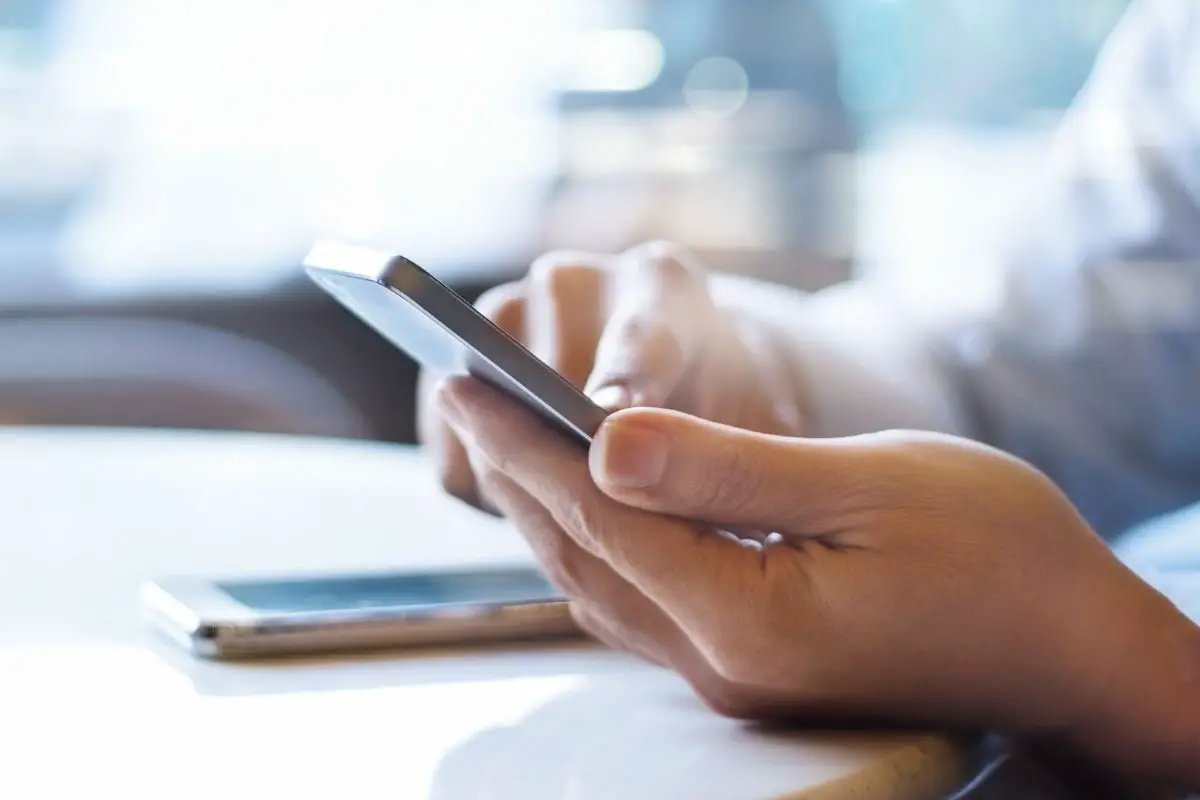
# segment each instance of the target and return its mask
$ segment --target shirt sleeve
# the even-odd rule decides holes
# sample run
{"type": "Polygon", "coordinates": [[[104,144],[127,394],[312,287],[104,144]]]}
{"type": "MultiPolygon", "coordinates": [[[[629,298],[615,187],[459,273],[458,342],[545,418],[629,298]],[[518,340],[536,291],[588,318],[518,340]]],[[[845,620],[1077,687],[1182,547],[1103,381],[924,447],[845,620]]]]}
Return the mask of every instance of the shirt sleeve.
{"type": "Polygon", "coordinates": [[[994,312],[943,337],[935,346],[955,401],[957,430],[1028,459],[1056,481],[1102,535],[1111,538],[1138,521],[1200,499],[1200,88],[1200,31],[1195,4],[1189,0],[1150,0],[1134,4],[1104,49],[1092,78],[1065,119],[1054,145],[1047,182],[1018,245],[1006,259],[1004,296],[994,312]]]}

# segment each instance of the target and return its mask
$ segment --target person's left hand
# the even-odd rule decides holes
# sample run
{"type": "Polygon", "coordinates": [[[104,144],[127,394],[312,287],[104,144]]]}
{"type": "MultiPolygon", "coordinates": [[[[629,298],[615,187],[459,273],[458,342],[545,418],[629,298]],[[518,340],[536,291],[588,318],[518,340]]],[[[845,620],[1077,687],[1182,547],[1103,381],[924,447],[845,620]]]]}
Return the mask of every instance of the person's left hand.
{"type": "Polygon", "coordinates": [[[443,385],[438,396],[445,418],[466,446],[474,472],[503,512],[525,536],[551,580],[567,595],[580,626],[601,640],[678,671],[717,712],[736,717],[868,718],[1058,734],[1087,752],[1137,765],[1173,765],[1184,770],[1191,755],[1177,698],[1194,667],[1186,654],[1197,651],[1197,628],[1119,562],[1048,479],[1025,463],[974,442],[931,434],[894,432],[839,439],[799,439],[751,433],[661,409],[628,409],[608,417],[587,457],[580,449],[480,382],[456,377],[443,385]],[[777,532],[748,542],[720,533],[717,527],[777,532]]]}

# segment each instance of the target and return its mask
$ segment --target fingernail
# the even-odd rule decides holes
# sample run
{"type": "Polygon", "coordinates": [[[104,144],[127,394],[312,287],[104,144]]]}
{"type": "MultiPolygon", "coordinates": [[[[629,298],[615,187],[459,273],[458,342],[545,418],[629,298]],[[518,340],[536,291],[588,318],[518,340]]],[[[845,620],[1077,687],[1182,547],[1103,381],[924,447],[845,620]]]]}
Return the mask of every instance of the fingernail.
{"type": "Polygon", "coordinates": [[[617,411],[630,407],[632,403],[632,396],[628,388],[619,384],[609,384],[600,387],[590,393],[590,398],[595,404],[608,411],[617,411]]]}
{"type": "Polygon", "coordinates": [[[643,489],[653,486],[661,480],[667,465],[669,443],[667,437],[656,429],[632,423],[617,422],[603,425],[589,456],[592,472],[599,480],[620,488],[643,489]]]}

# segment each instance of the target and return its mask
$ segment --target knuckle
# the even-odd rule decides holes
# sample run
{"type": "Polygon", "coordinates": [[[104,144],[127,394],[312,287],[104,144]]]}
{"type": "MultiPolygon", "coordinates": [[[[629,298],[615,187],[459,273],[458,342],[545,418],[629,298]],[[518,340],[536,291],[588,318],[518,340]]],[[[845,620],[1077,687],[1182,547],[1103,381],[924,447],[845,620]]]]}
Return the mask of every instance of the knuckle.
{"type": "Polygon", "coordinates": [[[724,683],[720,686],[701,689],[693,687],[701,701],[711,710],[720,716],[737,720],[748,720],[757,717],[757,709],[751,702],[730,685],[724,683]]]}
{"type": "Polygon", "coordinates": [[[762,653],[763,648],[761,643],[756,644],[753,640],[755,633],[762,634],[761,627],[750,621],[733,619],[716,627],[698,640],[696,644],[719,679],[732,687],[759,685],[764,677],[761,665],[771,663],[772,652],[762,653]]]}
{"type": "Polygon", "coordinates": [[[714,671],[722,680],[734,684],[755,684],[757,676],[757,671],[742,654],[728,648],[708,648],[708,659],[714,671]]]}
{"type": "Polygon", "coordinates": [[[577,553],[570,548],[561,548],[557,566],[557,572],[566,587],[568,587],[571,594],[582,597],[587,596],[587,579],[586,572],[577,553]]]}
{"type": "Polygon", "coordinates": [[[588,597],[588,584],[586,567],[580,553],[561,533],[555,532],[539,537],[539,541],[534,544],[538,559],[551,582],[571,600],[577,602],[588,597]]]}
{"type": "Polygon", "coordinates": [[[609,646],[615,646],[615,640],[608,628],[602,621],[600,617],[593,609],[578,601],[571,601],[567,607],[574,622],[583,632],[609,646]]]}
{"type": "Polygon", "coordinates": [[[515,472],[514,459],[511,437],[496,436],[496,444],[492,453],[479,459],[481,463],[480,469],[486,472],[490,475],[507,476],[515,472]]]}
{"type": "Polygon", "coordinates": [[[773,645],[780,639],[776,631],[787,630],[789,626],[781,628],[774,625],[751,622],[736,625],[713,642],[697,644],[718,681],[714,684],[736,697],[769,693],[784,689],[796,700],[817,697],[833,686],[829,663],[819,663],[812,650],[802,647],[782,658],[778,647],[773,645]]]}
{"type": "Polygon", "coordinates": [[[499,472],[485,464],[462,470],[461,485],[470,487],[471,491],[494,502],[498,498],[503,496],[503,479],[499,472]]]}
{"type": "Polygon", "coordinates": [[[519,457],[517,448],[520,443],[520,435],[501,425],[494,425],[485,433],[479,435],[478,440],[487,440],[482,444],[465,446],[466,457],[474,471],[481,479],[485,476],[492,480],[508,482],[510,477],[516,470],[515,462],[519,457]],[[486,452],[481,447],[487,447],[486,452]]]}
{"type": "Polygon", "coordinates": [[[697,279],[702,272],[693,254],[683,247],[668,241],[656,240],[641,245],[635,249],[637,262],[654,271],[664,281],[670,283],[688,282],[697,279]]]}
{"type": "Polygon", "coordinates": [[[577,535],[580,541],[584,543],[591,549],[596,550],[600,548],[600,543],[606,540],[606,531],[607,521],[602,509],[595,503],[576,500],[570,506],[565,515],[566,527],[577,535]]]}

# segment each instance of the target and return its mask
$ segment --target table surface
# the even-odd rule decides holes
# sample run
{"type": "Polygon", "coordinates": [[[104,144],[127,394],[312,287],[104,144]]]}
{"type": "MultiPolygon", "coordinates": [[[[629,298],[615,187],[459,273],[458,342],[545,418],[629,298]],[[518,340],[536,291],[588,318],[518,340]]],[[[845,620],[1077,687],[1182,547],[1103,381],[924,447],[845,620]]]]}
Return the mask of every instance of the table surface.
{"type": "Polygon", "coordinates": [[[940,735],[765,731],[717,717],[703,708],[678,678],[623,655],[584,643],[229,664],[195,661],[146,629],[136,600],[142,581],[167,574],[212,574],[525,563],[531,558],[515,531],[442,497],[417,455],[406,448],[355,443],[202,433],[9,429],[0,435],[0,795],[15,796],[227,797],[552,798],[913,798],[937,795],[963,776],[963,755],[940,735]]]}

